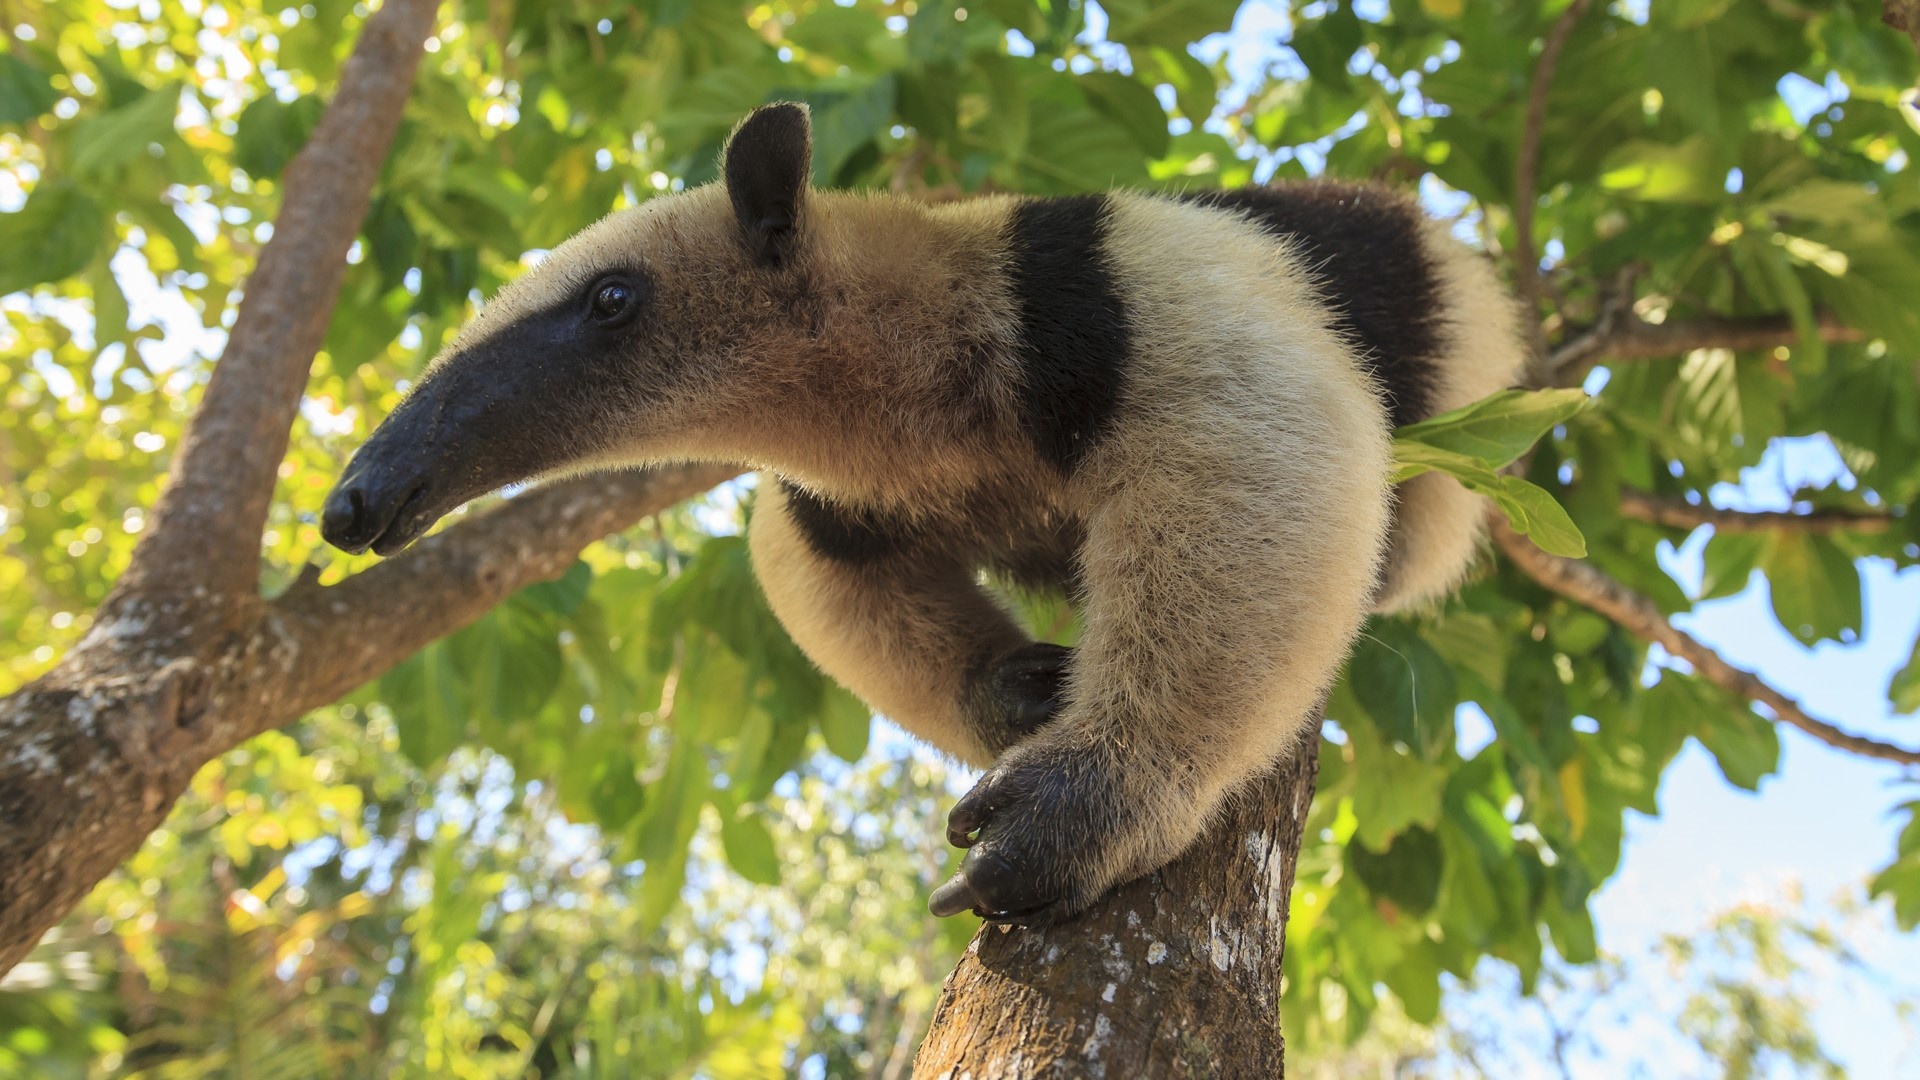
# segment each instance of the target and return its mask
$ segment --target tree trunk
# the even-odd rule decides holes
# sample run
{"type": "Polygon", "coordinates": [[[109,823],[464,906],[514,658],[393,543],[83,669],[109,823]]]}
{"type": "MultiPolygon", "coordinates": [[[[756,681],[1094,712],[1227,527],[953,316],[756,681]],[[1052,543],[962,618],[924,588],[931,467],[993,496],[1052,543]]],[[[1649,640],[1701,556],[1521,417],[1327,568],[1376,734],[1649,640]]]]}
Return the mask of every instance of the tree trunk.
{"type": "Polygon", "coordinates": [[[1317,759],[1309,752],[1284,765],[1228,810],[1193,849],[1161,871],[1116,890],[1079,919],[1045,930],[984,927],[947,981],[913,1071],[914,1080],[983,1080],[1035,1076],[1131,1080],[1135,1078],[1201,1078],[1275,1080],[1283,1075],[1283,1041],[1277,1017],[1289,897],[1315,783],[1317,759]]]}

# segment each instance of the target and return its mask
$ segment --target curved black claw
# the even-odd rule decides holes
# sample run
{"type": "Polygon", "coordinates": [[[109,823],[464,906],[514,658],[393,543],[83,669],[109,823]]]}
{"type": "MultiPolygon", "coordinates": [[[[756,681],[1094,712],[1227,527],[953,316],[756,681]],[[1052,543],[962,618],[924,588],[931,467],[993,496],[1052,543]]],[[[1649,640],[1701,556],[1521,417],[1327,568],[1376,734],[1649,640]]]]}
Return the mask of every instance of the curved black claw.
{"type": "Polygon", "coordinates": [[[929,910],[936,916],[947,917],[969,909],[988,921],[999,923],[1032,923],[1055,901],[1041,889],[1031,873],[1024,872],[1004,857],[981,848],[969,851],[959,871],[929,897],[929,910]]]}
{"type": "Polygon", "coordinates": [[[957,802],[948,815],[947,837],[952,847],[971,848],[977,842],[975,834],[989,822],[1000,801],[996,796],[1003,787],[1004,773],[998,769],[992,769],[982,776],[972,789],[957,802]]]}

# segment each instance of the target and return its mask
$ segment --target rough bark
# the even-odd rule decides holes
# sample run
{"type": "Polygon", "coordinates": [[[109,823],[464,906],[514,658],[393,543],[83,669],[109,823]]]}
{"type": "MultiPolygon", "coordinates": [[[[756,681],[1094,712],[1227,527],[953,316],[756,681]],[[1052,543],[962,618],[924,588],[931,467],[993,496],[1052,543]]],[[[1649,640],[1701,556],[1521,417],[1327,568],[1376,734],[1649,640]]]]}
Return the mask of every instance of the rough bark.
{"type": "Polygon", "coordinates": [[[1282,1076],[1283,1042],[1277,1018],[1289,899],[1318,764],[1306,753],[1272,774],[1229,809],[1196,847],[1159,872],[1116,890],[1079,919],[1047,930],[983,927],[947,981],[912,1074],[916,1080],[980,1080],[1035,1076],[1130,1080],[1137,1077],[1273,1080],[1282,1076]]]}

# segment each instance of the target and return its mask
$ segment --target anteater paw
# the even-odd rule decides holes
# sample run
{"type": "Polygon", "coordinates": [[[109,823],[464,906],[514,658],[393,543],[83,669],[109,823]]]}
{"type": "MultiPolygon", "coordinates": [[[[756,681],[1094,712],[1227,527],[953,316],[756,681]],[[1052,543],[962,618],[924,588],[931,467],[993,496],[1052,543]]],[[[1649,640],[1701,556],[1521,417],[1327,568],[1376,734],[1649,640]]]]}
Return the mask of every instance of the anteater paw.
{"type": "Polygon", "coordinates": [[[1132,835],[1136,818],[1122,809],[1126,803],[1113,771],[1083,753],[1078,759],[1051,746],[1029,746],[1013,751],[956,804],[948,818],[948,841],[969,850],[957,873],[930,896],[929,909],[939,917],[970,910],[991,922],[1041,926],[1077,915],[1134,866],[1141,839],[1132,835]]]}

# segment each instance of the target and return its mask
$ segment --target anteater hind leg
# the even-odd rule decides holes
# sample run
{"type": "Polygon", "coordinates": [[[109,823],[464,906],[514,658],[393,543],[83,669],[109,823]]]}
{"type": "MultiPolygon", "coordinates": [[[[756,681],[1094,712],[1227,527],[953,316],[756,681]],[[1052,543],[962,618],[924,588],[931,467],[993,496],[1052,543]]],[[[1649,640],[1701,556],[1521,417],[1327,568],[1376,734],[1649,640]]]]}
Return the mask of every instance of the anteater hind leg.
{"type": "Polygon", "coordinates": [[[765,478],[749,536],[755,568],[773,610],[801,649],[826,672],[877,710],[946,753],[982,767],[1055,715],[1069,650],[1032,640],[978,584],[971,566],[904,531],[894,536],[866,521],[841,530],[818,519],[827,510],[765,478]]]}

